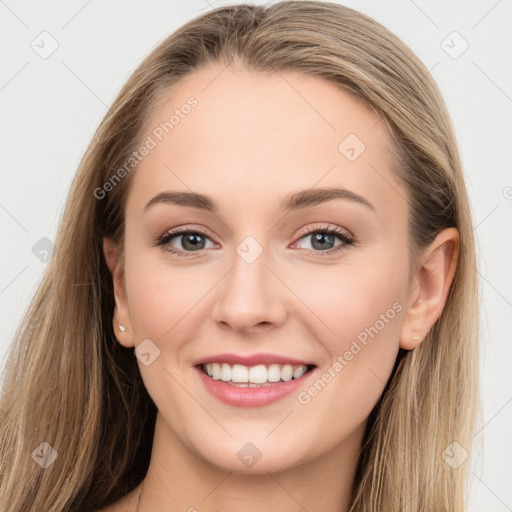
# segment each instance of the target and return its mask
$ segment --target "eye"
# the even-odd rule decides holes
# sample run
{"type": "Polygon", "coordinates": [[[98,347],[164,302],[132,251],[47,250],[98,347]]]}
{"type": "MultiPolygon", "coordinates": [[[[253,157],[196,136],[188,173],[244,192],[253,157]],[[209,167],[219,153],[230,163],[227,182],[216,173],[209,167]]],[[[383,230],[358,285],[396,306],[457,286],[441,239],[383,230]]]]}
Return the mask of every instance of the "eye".
{"type": "Polygon", "coordinates": [[[307,254],[320,255],[329,255],[339,251],[355,242],[354,237],[348,232],[337,227],[324,226],[322,227],[313,229],[309,228],[299,234],[301,240],[309,240],[310,247],[303,248],[303,252],[307,254]],[[340,243],[336,244],[336,239],[338,239],[340,243]]]}
{"type": "MultiPolygon", "coordinates": [[[[211,248],[215,245],[208,234],[198,229],[191,229],[185,226],[167,232],[157,239],[153,245],[157,246],[161,246],[163,251],[182,257],[187,257],[194,256],[202,250],[211,248]]],[[[306,254],[326,256],[336,253],[346,247],[355,243],[355,238],[348,232],[338,227],[326,226],[322,226],[314,229],[306,228],[299,233],[299,240],[305,240],[310,239],[310,247],[302,248],[300,251],[306,254]],[[339,243],[335,244],[337,238],[339,243]]]]}
{"type": "Polygon", "coordinates": [[[211,248],[213,244],[208,235],[200,230],[193,229],[178,228],[178,229],[167,232],[156,240],[154,245],[161,246],[164,251],[172,253],[178,256],[196,256],[192,253],[211,248]],[[209,241],[211,245],[206,244],[209,241]]]}

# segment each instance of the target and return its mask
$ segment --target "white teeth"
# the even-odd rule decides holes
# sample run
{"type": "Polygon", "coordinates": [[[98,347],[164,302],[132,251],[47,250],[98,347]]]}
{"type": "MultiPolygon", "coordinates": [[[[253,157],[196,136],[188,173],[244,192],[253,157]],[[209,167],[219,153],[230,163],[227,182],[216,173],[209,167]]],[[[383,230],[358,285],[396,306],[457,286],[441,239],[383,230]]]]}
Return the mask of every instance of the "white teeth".
{"type": "Polygon", "coordinates": [[[262,384],[283,381],[288,381],[301,377],[307,370],[307,365],[296,365],[298,366],[273,364],[268,366],[260,365],[249,367],[238,364],[230,365],[226,363],[209,363],[202,365],[207,374],[215,380],[221,380],[225,382],[258,384],[262,384]]]}
{"type": "Polygon", "coordinates": [[[231,367],[231,380],[234,382],[248,382],[249,380],[249,371],[248,367],[237,364],[236,364],[231,367]]]}
{"type": "Polygon", "coordinates": [[[257,365],[259,366],[249,367],[248,381],[252,383],[263,383],[267,382],[267,368],[263,365],[257,365]]]}
{"type": "Polygon", "coordinates": [[[281,376],[282,380],[287,381],[291,380],[293,376],[293,367],[290,365],[286,365],[282,368],[281,372],[281,376]]]}
{"type": "Polygon", "coordinates": [[[221,370],[219,378],[224,381],[229,381],[231,378],[231,370],[229,365],[227,364],[222,364],[221,370]]]}
{"type": "Polygon", "coordinates": [[[213,379],[218,380],[220,379],[220,367],[218,363],[214,363],[212,364],[211,365],[211,370],[213,378],[213,379]]]}
{"type": "Polygon", "coordinates": [[[293,371],[293,378],[295,379],[300,377],[305,373],[306,369],[306,367],[302,366],[298,367],[295,367],[293,371]]]}
{"type": "Polygon", "coordinates": [[[282,379],[281,378],[281,372],[280,365],[276,364],[273,364],[269,366],[268,371],[268,381],[271,382],[277,382],[282,379]]]}

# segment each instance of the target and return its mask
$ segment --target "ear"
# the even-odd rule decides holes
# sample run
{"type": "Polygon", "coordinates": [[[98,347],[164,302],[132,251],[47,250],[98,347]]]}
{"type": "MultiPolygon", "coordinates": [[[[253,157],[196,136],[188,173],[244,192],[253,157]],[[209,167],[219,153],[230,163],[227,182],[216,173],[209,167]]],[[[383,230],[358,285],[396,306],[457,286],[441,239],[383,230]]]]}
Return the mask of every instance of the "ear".
{"type": "Polygon", "coordinates": [[[114,244],[110,238],[104,237],[103,242],[103,249],[107,265],[112,275],[115,300],[116,303],[113,318],[113,322],[114,332],[120,344],[126,347],[133,347],[133,332],[131,324],[125,284],[124,279],[124,267],[119,248],[114,244]]]}
{"type": "Polygon", "coordinates": [[[407,312],[401,329],[400,340],[400,347],[409,351],[418,346],[441,315],[454,277],[457,264],[459,249],[459,235],[456,228],[446,228],[438,234],[434,241],[424,250],[418,259],[418,263],[412,275],[407,312]]]}

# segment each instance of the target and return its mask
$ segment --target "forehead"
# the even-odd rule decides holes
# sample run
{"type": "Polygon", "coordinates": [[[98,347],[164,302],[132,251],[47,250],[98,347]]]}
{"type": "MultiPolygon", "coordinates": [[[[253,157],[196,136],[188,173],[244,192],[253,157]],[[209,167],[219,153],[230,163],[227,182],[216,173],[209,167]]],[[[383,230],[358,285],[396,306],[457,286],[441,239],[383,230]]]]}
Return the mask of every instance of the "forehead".
{"type": "Polygon", "coordinates": [[[390,142],[385,123],[352,94],[321,78],[294,71],[265,74],[220,64],[210,64],[191,74],[165,96],[149,120],[144,139],[150,138],[153,146],[137,167],[127,204],[139,209],[156,194],[167,189],[199,192],[214,196],[220,204],[247,202],[270,203],[277,207],[281,198],[291,191],[315,187],[343,186],[378,203],[397,196],[397,188],[401,187],[392,173],[393,162],[388,149],[390,142]]]}

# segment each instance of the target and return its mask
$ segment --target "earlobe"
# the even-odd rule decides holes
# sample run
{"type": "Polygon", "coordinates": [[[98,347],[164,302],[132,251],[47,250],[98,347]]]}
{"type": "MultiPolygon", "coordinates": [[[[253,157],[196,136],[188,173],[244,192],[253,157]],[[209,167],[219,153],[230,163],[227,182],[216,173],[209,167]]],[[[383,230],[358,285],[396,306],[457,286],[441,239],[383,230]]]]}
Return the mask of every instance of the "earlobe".
{"type": "Polygon", "coordinates": [[[457,264],[459,247],[459,238],[458,231],[454,228],[446,228],[438,234],[432,244],[425,249],[420,257],[415,273],[411,282],[411,289],[409,293],[410,301],[402,327],[400,339],[400,347],[407,350],[411,350],[419,345],[441,315],[445,305],[449,290],[454,278],[457,264]]]}
{"type": "Polygon", "coordinates": [[[119,251],[117,247],[108,237],[103,238],[103,250],[106,262],[111,274],[112,278],[115,302],[115,308],[113,316],[113,328],[117,339],[124,347],[133,347],[134,345],[129,311],[124,279],[123,263],[119,255],[119,251]]]}

